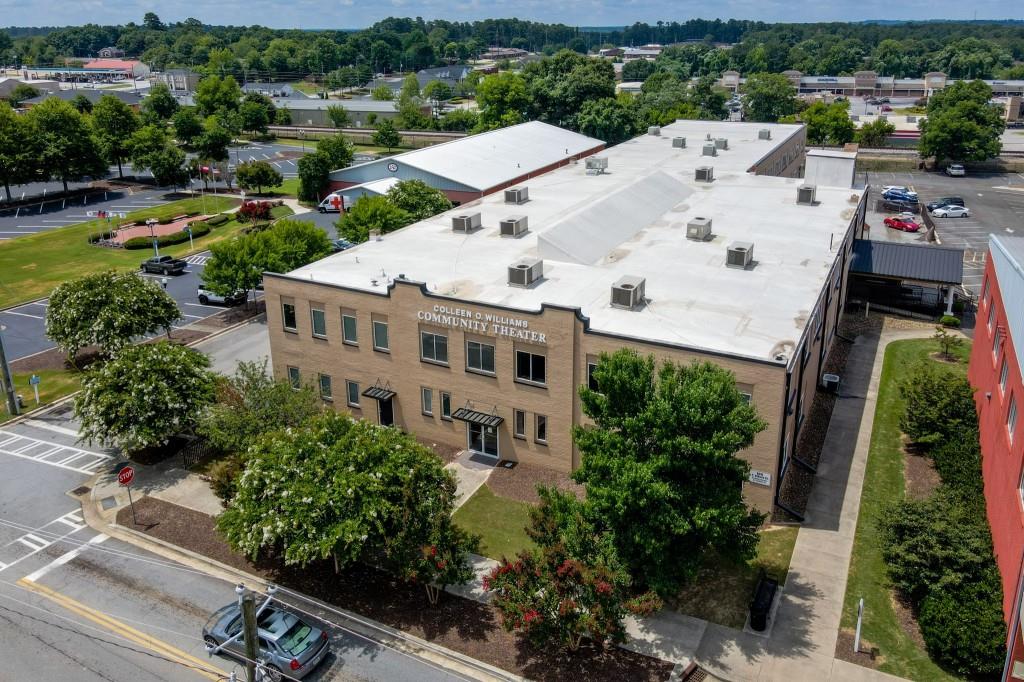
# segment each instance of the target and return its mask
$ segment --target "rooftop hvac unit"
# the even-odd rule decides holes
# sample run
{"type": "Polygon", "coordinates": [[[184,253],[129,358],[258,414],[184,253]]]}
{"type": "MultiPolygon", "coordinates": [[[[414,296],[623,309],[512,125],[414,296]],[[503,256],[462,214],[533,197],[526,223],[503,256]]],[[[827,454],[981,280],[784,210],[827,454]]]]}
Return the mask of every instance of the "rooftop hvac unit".
{"type": "Polygon", "coordinates": [[[745,269],[752,264],[754,244],[750,242],[733,242],[727,249],[726,267],[745,269]]]}
{"type": "Polygon", "coordinates": [[[482,223],[481,220],[481,212],[471,214],[452,216],[452,228],[453,232],[464,233],[470,233],[480,228],[482,223]]]}
{"type": "Polygon", "coordinates": [[[648,135],[656,136],[660,136],[661,132],[661,126],[650,126],[648,129],[648,135]]]}
{"type": "Polygon", "coordinates": [[[716,138],[714,141],[715,146],[717,149],[726,150],[728,149],[728,142],[727,138],[716,138]]]}
{"type": "Polygon", "coordinates": [[[611,303],[612,307],[627,309],[632,309],[643,304],[645,293],[645,279],[633,276],[623,276],[611,286],[611,303]]]}
{"type": "Polygon", "coordinates": [[[708,142],[703,145],[702,152],[702,156],[710,156],[712,157],[717,156],[717,151],[714,142],[708,142]]]}
{"type": "Polygon", "coordinates": [[[712,182],[714,178],[713,175],[713,166],[698,166],[695,171],[695,180],[701,182],[712,182]]]}
{"type": "Polygon", "coordinates": [[[686,148],[686,137],[676,137],[672,138],[672,147],[681,149],[686,148]]]}
{"type": "Polygon", "coordinates": [[[840,383],[841,379],[839,375],[826,373],[822,375],[821,386],[824,390],[833,393],[838,393],[840,383]]]}
{"type": "Polygon", "coordinates": [[[504,195],[505,203],[518,205],[526,202],[529,200],[528,187],[524,186],[510,188],[505,190],[504,195]]]}
{"type": "Polygon", "coordinates": [[[588,172],[595,171],[598,175],[608,168],[608,158],[601,156],[592,156],[585,159],[585,167],[588,172]]]}
{"type": "Polygon", "coordinates": [[[916,123],[917,121],[917,117],[915,116],[907,116],[906,119],[907,123],[916,123]]]}
{"type": "Polygon", "coordinates": [[[758,135],[758,140],[771,140],[771,129],[760,129],[758,135]]]}
{"type": "Polygon", "coordinates": [[[712,141],[713,139],[711,133],[707,133],[705,139],[707,141],[712,141]]]}
{"type": "Polygon", "coordinates": [[[712,219],[705,217],[693,217],[687,224],[687,239],[700,241],[704,241],[711,237],[712,219]]]}
{"type": "Polygon", "coordinates": [[[510,286],[524,287],[528,287],[543,277],[543,261],[535,258],[524,258],[508,266],[508,282],[510,286]]]}
{"type": "Polygon", "coordinates": [[[500,235],[503,237],[519,237],[528,232],[528,218],[524,215],[517,215],[515,216],[510,216],[500,221],[500,235]]]}
{"type": "Polygon", "coordinates": [[[798,187],[797,203],[804,205],[815,205],[816,189],[816,185],[805,185],[798,187]]]}

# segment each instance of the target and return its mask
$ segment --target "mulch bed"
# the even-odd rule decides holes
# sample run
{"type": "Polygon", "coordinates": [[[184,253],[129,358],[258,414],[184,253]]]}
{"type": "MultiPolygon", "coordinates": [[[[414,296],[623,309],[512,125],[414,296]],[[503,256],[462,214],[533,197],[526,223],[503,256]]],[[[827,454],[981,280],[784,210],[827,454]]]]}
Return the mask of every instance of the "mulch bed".
{"type": "Polygon", "coordinates": [[[846,630],[840,630],[838,637],[835,654],[835,658],[873,669],[878,669],[884,659],[877,654],[873,659],[871,655],[872,644],[862,637],[860,643],[860,650],[855,654],[853,648],[855,641],[855,632],[846,630]]]}
{"type": "Polygon", "coordinates": [[[939,487],[941,480],[931,458],[904,443],[903,451],[904,463],[905,495],[908,499],[919,500],[927,498],[939,487]]]}
{"type": "Polygon", "coordinates": [[[537,505],[541,501],[535,490],[539,484],[556,488],[575,495],[582,500],[585,494],[585,488],[571,479],[568,473],[529,464],[517,463],[514,468],[496,467],[486,483],[495,495],[537,505]]]}
{"type": "Polygon", "coordinates": [[[319,562],[304,569],[284,566],[280,560],[268,558],[253,562],[233,552],[215,529],[214,519],[210,516],[147,496],[134,504],[140,525],[133,527],[130,509],[119,510],[118,523],[291,588],[498,667],[535,680],[653,681],[669,679],[674,664],[615,648],[583,647],[575,654],[549,649],[539,650],[501,627],[499,614],[489,606],[446,593],[437,607],[430,607],[423,590],[370,567],[358,565],[335,575],[330,562],[319,562]]]}
{"type": "Polygon", "coordinates": [[[453,462],[458,456],[461,451],[462,453],[462,448],[441,443],[436,442],[432,439],[415,435],[416,440],[422,445],[426,447],[432,451],[446,464],[453,462]]]}

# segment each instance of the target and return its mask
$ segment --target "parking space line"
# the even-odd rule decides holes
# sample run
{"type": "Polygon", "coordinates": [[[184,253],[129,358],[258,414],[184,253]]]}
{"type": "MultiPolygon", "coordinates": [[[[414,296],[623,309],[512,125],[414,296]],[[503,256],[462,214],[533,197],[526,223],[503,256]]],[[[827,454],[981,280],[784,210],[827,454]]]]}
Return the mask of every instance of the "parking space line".
{"type": "Polygon", "coordinates": [[[3,311],[5,314],[9,314],[42,320],[46,318],[43,317],[26,313],[22,313],[11,310],[3,311]]]}
{"type": "Polygon", "coordinates": [[[205,308],[216,310],[222,310],[219,307],[201,304],[198,303],[184,302],[183,305],[205,308]]]}
{"type": "Polygon", "coordinates": [[[206,316],[202,316],[187,314],[182,313],[181,316],[183,317],[197,319],[205,319],[206,316]]]}

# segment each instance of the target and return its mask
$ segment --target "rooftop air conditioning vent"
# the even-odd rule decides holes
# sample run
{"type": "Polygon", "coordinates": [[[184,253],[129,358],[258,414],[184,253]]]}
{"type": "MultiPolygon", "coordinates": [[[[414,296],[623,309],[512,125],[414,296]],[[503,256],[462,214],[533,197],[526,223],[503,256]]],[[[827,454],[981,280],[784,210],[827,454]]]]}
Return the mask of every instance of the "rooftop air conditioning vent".
{"type": "Polygon", "coordinates": [[[611,286],[611,306],[624,309],[633,309],[643,304],[645,295],[645,279],[633,276],[623,276],[611,286]]]}
{"type": "Polygon", "coordinates": [[[702,152],[702,156],[710,156],[712,157],[717,156],[717,150],[714,142],[708,142],[703,145],[702,152]]]}
{"type": "Polygon", "coordinates": [[[509,237],[518,238],[528,232],[528,217],[524,215],[510,216],[500,221],[500,235],[503,237],[509,237]]]}
{"type": "Polygon", "coordinates": [[[526,288],[543,278],[543,261],[535,258],[523,258],[508,267],[508,282],[510,286],[513,286],[526,288]]]}
{"type": "Polygon", "coordinates": [[[699,241],[705,241],[712,237],[712,219],[705,217],[694,217],[687,222],[687,239],[699,241]]]}
{"type": "Polygon", "coordinates": [[[585,167],[588,174],[602,174],[608,167],[608,158],[603,156],[592,156],[585,159],[585,167]]]}
{"type": "Polygon", "coordinates": [[[707,141],[712,141],[713,139],[711,133],[707,133],[705,139],[707,141]]]}
{"type": "Polygon", "coordinates": [[[758,135],[758,140],[771,140],[771,129],[760,129],[758,135]]]}
{"type": "Polygon", "coordinates": [[[715,146],[717,149],[726,150],[728,149],[728,138],[716,138],[714,141],[715,146]]]}
{"type": "Polygon", "coordinates": [[[907,116],[906,118],[906,122],[909,123],[917,123],[917,116],[907,116]]]}
{"type": "Polygon", "coordinates": [[[471,233],[480,228],[482,224],[481,219],[481,213],[477,213],[452,216],[452,231],[458,233],[471,233]]]}
{"type": "Polygon", "coordinates": [[[519,205],[527,202],[529,199],[528,187],[523,186],[506,189],[504,193],[504,199],[505,203],[519,205]]]}
{"type": "Polygon", "coordinates": [[[661,135],[661,126],[650,126],[648,129],[648,135],[657,136],[661,135]]]}
{"type": "Polygon", "coordinates": [[[816,201],[816,185],[805,185],[798,187],[797,203],[801,205],[815,205],[816,201]]]}
{"type": "Polygon", "coordinates": [[[750,242],[734,242],[727,247],[727,251],[726,266],[731,268],[746,269],[753,263],[753,256],[754,244],[750,242]]]}
{"type": "Polygon", "coordinates": [[[698,166],[695,171],[695,180],[699,182],[713,182],[714,179],[712,166],[698,166]]]}
{"type": "Polygon", "coordinates": [[[686,137],[675,137],[671,139],[673,148],[685,149],[687,145],[686,144],[686,137]]]}

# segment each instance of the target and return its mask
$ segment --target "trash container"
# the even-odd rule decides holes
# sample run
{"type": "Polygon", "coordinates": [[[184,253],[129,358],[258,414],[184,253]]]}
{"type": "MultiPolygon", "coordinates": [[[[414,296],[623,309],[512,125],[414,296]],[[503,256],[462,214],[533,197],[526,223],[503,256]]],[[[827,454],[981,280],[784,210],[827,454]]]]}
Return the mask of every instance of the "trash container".
{"type": "Polygon", "coordinates": [[[753,630],[760,632],[766,630],[768,618],[778,586],[778,581],[762,573],[757,584],[750,606],[750,625],[753,630]]]}

